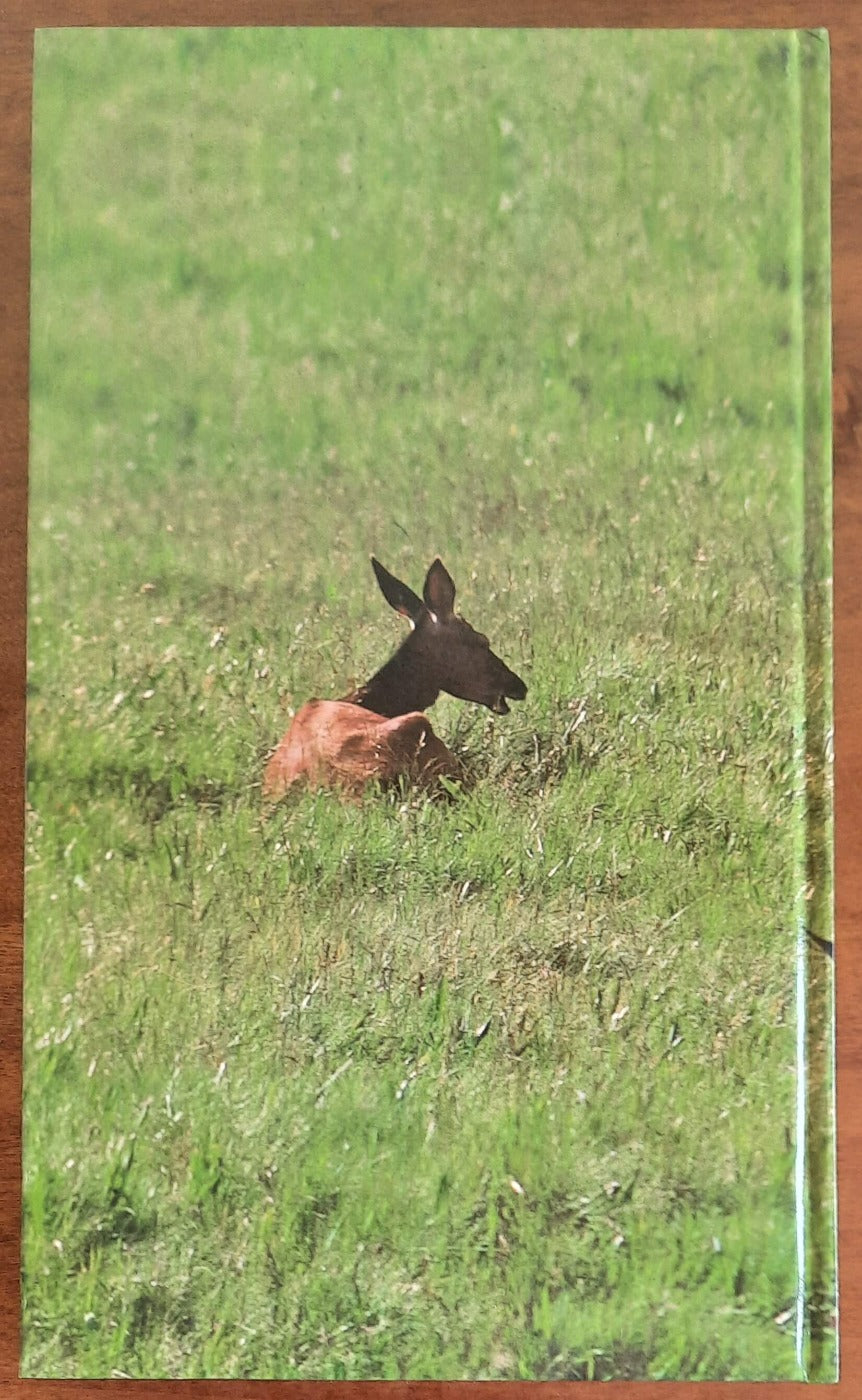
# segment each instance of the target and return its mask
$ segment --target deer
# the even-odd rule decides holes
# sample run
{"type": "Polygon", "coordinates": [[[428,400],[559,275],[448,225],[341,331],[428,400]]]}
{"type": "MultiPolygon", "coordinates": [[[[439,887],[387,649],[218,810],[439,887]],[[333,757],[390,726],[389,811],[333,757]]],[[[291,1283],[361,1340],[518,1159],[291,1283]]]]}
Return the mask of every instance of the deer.
{"type": "Polygon", "coordinates": [[[369,680],[338,700],[311,699],[301,706],[267,764],[263,780],[264,797],[273,802],[296,786],[338,789],[357,796],[372,781],[386,788],[403,780],[424,788],[445,788],[445,780],[460,783],[465,779],[464,767],[434,731],[424,712],[442,693],[485,706],[498,716],[509,713],[508,700],[524,700],[528,690],[523,680],[492,652],[488,638],[454,611],[456,585],[438,556],[427,571],[421,598],[372,556],[371,563],[380,589],[389,605],[409,622],[410,631],[392,656],[369,680]]]}

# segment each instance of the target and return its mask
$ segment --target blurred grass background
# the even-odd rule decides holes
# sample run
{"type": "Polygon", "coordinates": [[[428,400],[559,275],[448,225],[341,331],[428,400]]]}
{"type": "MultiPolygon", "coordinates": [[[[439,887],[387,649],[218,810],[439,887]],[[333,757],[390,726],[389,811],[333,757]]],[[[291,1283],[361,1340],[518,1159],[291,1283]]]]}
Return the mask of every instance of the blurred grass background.
{"type": "MultiPolygon", "coordinates": [[[[167,29],[40,32],[37,47],[34,146],[23,1371],[50,1376],[795,1377],[794,966],[803,845],[801,294],[795,82],[823,82],[825,58],[813,42],[771,33],[167,29]],[[415,589],[438,552],[457,582],[462,610],[529,684],[528,700],[502,720],[447,699],[434,708],[435,727],[474,767],[476,787],[450,806],[402,792],[349,804],[311,793],[262,815],[259,776],[294,707],[367,678],[401,637],[367,564],[371,550],[415,589]]],[[[814,1279],[808,1318],[823,1375],[834,1366],[832,1277],[814,1279]]]]}

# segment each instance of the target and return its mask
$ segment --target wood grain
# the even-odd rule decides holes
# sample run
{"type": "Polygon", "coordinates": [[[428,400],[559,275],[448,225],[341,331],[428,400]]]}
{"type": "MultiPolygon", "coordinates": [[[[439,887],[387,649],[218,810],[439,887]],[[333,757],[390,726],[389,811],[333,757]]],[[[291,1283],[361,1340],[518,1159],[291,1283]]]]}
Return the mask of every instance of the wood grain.
{"type": "Polygon", "coordinates": [[[862,912],[862,539],[862,31],[862,8],[848,0],[823,0],[818,4],[767,0],[488,0],[176,0],[0,0],[0,1397],[34,1400],[95,1393],[107,1397],[260,1397],[313,1395],[320,1400],[342,1395],[424,1400],[444,1394],[454,1400],[487,1400],[490,1392],[515,1397],[599,1396],[608,1400],[717,1400],[721,1397],[812,1400],[818,1396],[850,1400],[862,1395],[862,1194],[854,1186],[862,1165],[862,945],[858,936],[862,912]],[[525,24],[532,25],[829,27],[833,70],[833,328],[834,341],[836,822],[839,1161],[842,1379],[836,1387],[795,1384],[635,1383],[525,1385],[408,1383],[380,1384],[199,1382],[25,1382],[18,1379],[18,1260],[20,1200],[20,1071],[26,510],[30,115],[32,36],[34,25],[352,23],[525,24]]]}

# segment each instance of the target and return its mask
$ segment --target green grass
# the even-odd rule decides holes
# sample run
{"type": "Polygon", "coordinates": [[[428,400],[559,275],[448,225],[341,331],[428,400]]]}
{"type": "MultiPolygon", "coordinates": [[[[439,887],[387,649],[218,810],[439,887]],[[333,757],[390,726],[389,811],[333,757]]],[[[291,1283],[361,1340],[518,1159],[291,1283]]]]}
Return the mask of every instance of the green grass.
{"type": "MultiPolygon", "coordinates": [[[[803,548],[797,249],[787,35],[161,30],[40,34],[35,121],[23,1371],[43,1375],[358,1377],[796,1377],[793,1333],[796,907],[804,872],[800,757],[803,548]],[[263,813],[260,773],[292,710],[311,695],[338,696],[378,666],[401,636],[367,565],[371,550],[415,588],[438,551],[456,580],[463,610],[529,685],[528,699],[503,720],[446,698],[434,710],[435,727],[473,767],[475,786],[454,802],[371,792],[357,804],[309,793],[263,813]]],[[[830,1270],[811,1293],[812,1369],[828,1377],[834,1364],[830,1270]]]]}

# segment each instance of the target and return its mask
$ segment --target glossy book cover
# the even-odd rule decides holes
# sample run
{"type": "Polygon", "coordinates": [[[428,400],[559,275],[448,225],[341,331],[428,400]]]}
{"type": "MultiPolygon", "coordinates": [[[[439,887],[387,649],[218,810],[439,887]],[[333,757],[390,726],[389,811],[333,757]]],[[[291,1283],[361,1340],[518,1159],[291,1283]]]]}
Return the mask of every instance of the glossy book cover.
{"type": "Polygon", "coordinates": [[[837,1347],[833,1089],[829,59],[825,32],[168,28],[44,30],[36,35],[33,135],[22,1374],[48,1377],[836,1379],[837,1347]]]}

